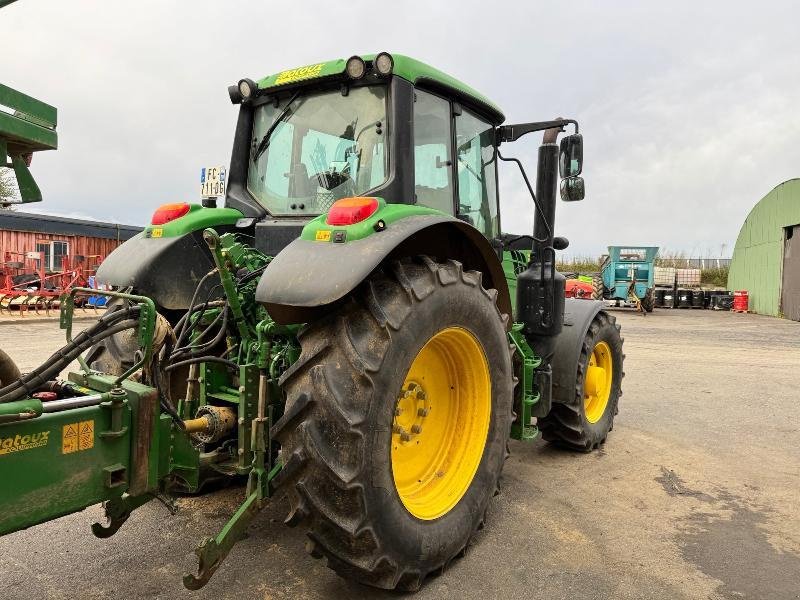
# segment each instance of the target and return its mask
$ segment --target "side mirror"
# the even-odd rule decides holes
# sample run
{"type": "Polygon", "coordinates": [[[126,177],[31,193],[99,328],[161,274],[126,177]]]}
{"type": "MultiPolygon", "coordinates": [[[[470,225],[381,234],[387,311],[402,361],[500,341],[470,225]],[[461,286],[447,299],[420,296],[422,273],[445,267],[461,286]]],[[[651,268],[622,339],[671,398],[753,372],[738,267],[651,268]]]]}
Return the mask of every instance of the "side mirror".
{"type": "Polygon", "coordinates": [[[560,144],[559,169],[560,177],[565,178],[578,176],[582,173],[583,149],[582,135],[577,133],[562,138],[560,144]]]}
{"type": "Polygon", "coordinates": [[[560,182],[560,195],[562,200],[565,201],[570,202],[583,200],[585,196],[585,186],[583,178],[579,177],[567,177],[560,182]]]}

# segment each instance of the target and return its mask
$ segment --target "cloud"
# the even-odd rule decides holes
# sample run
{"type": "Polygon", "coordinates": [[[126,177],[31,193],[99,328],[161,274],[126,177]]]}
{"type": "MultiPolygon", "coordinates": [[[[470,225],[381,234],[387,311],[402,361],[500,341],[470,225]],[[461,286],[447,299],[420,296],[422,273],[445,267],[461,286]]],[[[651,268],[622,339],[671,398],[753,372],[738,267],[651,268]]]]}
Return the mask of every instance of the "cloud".
{"type": "MultiPolygon", "coordinates": [[[[243,76],[258,77],[287,68],[359,52],[394,51],[418,57],[473,85],[503,106],[510,121],[533,121],[560,115],[579,118],[586,141],[586,202],[558,205],[557,231],[571,239],[570,254],[598,254],[610,243],[649,243],[697,254],[719,254],[723,243],[729,253],[744,217],[755,202],[781,181],[798,175],[796,99],[800,96],[800,44],[794,30],[799,11],[793,3],[762,2],[757,9],[731,2],[609,3],[577,2],[460,2],[457,11],[446,3],[357,1],[348,3],[182,2],[145,1],[133,3],[39,1],[14,3],[0,11],[7,55],[3,65],[3,82],[59,107],[59,151],[36,155],[32,166],[45,194],[44,210],[142,224],[163,201],[197,200],[198,171],[202,165],[228,163],[237,111],[227,100],[226,86],[243,76]]],[[[505,166],[500,173],[504,228],[518,233],[530,230],[533,211],[519,174],[505,166]]],[[[533,175],[538,141],[530,137],[502,150],[523,159],[533,175]]]]}

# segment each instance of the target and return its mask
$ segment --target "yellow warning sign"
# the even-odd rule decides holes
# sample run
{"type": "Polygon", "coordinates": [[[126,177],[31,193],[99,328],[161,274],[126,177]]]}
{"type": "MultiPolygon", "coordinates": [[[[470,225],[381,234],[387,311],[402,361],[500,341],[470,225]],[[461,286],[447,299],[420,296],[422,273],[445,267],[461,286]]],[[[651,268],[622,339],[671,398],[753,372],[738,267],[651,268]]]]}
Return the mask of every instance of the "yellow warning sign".
{"type": "Polygon", "coordinates": [[[68,424],[63,426],[62,437],[62,453],[67,454],[92,448],[94,445],[94,420],[89,420],[76,423],[68,424]]]}
{"type": "Polygon", "coordinates": [[[79,450],[86,450],[92,448],[94,444],[94,421],[90,420],[88,421],[84,421],[79,424],[79,450]]]}
{"type": "Polygon", "coordinates": [[[62,447],[62,453],[66,454],[78,451],[78,429],[77,424],[71,424],[63,426],[62,447]]]}

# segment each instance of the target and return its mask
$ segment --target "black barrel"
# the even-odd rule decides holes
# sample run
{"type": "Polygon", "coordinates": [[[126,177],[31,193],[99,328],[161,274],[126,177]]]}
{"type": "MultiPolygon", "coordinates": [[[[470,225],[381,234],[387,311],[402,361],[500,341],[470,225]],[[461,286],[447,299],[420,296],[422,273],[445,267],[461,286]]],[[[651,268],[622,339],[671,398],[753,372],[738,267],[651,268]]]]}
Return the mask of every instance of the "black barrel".
{"type": "Polygon", "coordinates": [[[667,290],[663,289],[656,288],[654,291],[654,307],[660,308],[664,307],[665,299],[665,294],[667,290]]]}
{"type": "Polygon", "coordinates": [[[727,292],[717,296],[717,310],[722,310],[729,311],[732,309],[734,297],[732,293],[727,292]]]}
{"type": "Polygon", "coordinates": [[[704,308],[705,296],[705,292],[702,290],[694,290],[692,294],[692,298],[691,303],[692,308],[697,308],[701,309],[704,308]]]}
{"type": "Polygon", "coordinates": [[[692,291],[685,289],[679,289],[677,293],[677,304],[678,308],[691,308],[692,304],[692,291]]]}
{"type": "Polygon", "coordinates": [[[710,306],[711,300],[713,296],[713,292],[706,291],[704,294],[704,308],[708,309],[710,306]]]}
{"type": "Polygon", "coordinates": [[[676,304],[676,296],[673,290],[668,289],[664,291],[664,296],[662,306],[662,308],[675,308],[676,304]]]}

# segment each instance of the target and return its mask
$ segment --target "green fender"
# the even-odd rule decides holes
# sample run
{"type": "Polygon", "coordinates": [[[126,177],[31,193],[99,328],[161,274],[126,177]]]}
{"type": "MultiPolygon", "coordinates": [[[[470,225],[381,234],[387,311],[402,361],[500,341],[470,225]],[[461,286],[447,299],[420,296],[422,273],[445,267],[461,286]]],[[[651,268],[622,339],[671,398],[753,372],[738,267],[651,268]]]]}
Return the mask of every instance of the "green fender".
{"type": "Polygon", "coordinates": [[[510,297],[501,262],[488,240],[476,229],[470,225],[445,214],[431,211],[427,214],[417,214],[386,223],[384,229],[379,228],[370,235],[349,241],[337,242],[336,228],[326,227],[331,230],[332,236],[322,236],[319,241],[306,233],[291,243],[273,259],[260,279],[256,293],[256,300],[265,305],[271,317],[280,324],[301,323],[310,321],[324,313],[330,305],[344,298],[385,260],[424,254],[440,260],[453,259],[462,263],[466,269],[482,271],[484,287],[497,289],[498,295],[498,306],[504,314],[512,315],[510,297]]]}

